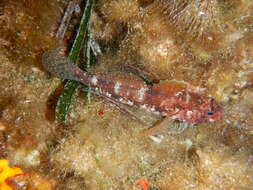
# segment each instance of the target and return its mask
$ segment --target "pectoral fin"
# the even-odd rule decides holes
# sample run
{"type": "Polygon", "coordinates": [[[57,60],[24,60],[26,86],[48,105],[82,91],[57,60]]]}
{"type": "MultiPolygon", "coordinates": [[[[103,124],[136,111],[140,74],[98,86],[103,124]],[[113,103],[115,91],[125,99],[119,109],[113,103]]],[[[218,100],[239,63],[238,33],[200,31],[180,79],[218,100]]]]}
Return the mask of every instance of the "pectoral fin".
{"type": "Polygon", "coordinates": [[[145,130],[144,129],[144,134],[148,135],[152,135],[167,134],[179,134],[185,131],[191,124],[185,123],[181,123],[174,120],[170,117],[166,117],[164,118],[163,118],[154,124],[152,127],[145,130]]]}

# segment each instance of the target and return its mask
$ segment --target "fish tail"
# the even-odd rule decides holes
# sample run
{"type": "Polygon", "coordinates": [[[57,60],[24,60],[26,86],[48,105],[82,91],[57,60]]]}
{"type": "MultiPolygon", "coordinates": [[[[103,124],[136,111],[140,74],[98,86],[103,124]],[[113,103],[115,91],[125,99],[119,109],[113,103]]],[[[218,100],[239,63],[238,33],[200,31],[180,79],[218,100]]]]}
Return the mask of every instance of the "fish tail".
{"type": "Polygon", "coordinates": [[[42,63],[45,69],[53,75],[58,77],[60,78],[73,80],[81,82],[85,82],[81,79],[80,75],[84,76],[81,78],[85,77],[86,73],[86,72],[80,69],[77,65],[69,63],[65,57],[59,54],[58,48],[53,50],[50,50],[44,53],[42,57],[42,63]]]}

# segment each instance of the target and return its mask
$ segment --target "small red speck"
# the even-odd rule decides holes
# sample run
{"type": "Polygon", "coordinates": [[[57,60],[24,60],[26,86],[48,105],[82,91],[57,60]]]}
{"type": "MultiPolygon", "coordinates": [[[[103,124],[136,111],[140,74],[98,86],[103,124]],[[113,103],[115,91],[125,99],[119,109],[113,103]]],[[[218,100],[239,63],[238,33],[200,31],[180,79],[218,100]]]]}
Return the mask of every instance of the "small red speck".
{"type": "Polygon", "coordinates": [[[146,179],[141,178],[141,179],[136,180],[135,185],[136,186],[141,188],[141,190],[148,190],[148,186],[149,186],[146,179]]]}
{"type": "Polygon", "coordinates": [[[104,111],[100,110],[99,109],[98,114],[99,116],[103,116],[104,115],[104,111]]]}

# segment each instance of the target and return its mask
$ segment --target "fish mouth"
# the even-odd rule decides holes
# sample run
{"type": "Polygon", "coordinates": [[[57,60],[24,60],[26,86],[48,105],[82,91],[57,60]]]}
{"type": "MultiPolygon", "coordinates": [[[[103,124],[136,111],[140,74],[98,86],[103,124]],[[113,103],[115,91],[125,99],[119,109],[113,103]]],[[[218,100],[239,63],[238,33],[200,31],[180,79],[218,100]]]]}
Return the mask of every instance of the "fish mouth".
{"type": "Polygon", "coordinates": [[[213,122],[221,119],[222,117],[223,116],[219,113],[216,113],[216,114],[212,116],[212,117],[208,119],[209,122],[213,122]]]}

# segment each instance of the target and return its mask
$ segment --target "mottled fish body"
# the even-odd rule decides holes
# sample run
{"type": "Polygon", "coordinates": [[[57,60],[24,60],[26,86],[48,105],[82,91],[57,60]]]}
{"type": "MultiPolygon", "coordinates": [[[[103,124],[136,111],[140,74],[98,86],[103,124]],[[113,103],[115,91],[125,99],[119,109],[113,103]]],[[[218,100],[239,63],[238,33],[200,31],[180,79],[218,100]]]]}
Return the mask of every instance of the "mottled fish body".
{"type": "Polygon", "coordinates": [[[112,73],[94,74],[81,70],[77,65],[69,63],[64,56],[59,53],[59,49],[50,50],[43,54],[42,61],[45,68],[52,74],[61,78],[75,80],[87,85],[91,88],[91,91],[119,102],[140,108],[159,115],[171,117],[173,119],[190,123],[197,123],[217,120],[221,118],[220,107],[213,98],[207,97],[193,91],[186,83],[173,81],[163,82],[153,86],[148,85],[141,79],[133,75],[116,72],[112,73]]]}

